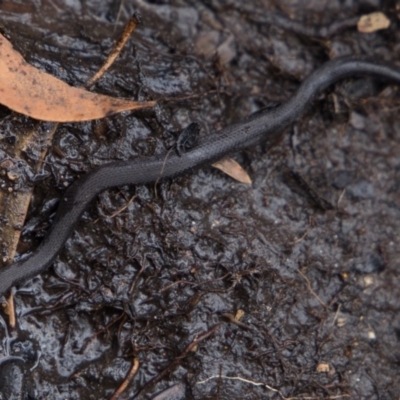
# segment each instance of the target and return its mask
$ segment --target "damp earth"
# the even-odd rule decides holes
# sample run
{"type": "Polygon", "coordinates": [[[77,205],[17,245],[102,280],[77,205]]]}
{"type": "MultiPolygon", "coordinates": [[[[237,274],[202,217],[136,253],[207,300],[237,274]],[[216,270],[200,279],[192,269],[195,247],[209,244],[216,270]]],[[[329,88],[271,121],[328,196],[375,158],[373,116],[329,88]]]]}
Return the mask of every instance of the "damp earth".
{"type": "MultiPolygon", "coordinates": [[[[0,391],[4,399],[110,399],[127,376],[136,358],[140,368],[119,398],[186,399],[399,399],[400,390],[400,148],[399,87],[369,78],[355,77],[335,85],[318,98],[310,110],[273,143],[267,142],[232,156],[251,177],[252,185],[241,184],[211,166],[155,185],[119,188],[102,192],[87,210],[51,269],[15,290],[16,328],[10,327],[8,317],[2,312],[0,359],[0,391]]],[[[141,22],[112,68],[91,90],[102,94],[157,103],[155,110],[125,113],[90,122],[59,124],[40,171],[33,167],[47,141],[40,139],[47,126],[0,108],[0,190],[10,196],[0,204],[2,233],[9,223],[3,210],[33,186],[34,190],[18,249],[18,257],[35,249],[51,225],[59,199],[70,184],[91,169],[106,162],[156,154],[172,148],[182,130],[193,122],[200,124],[202,136],[243,119],[262,108],[275,106],[289,98],[307,75],[329,58],[358,53],[400,64],[400,30],[395,2],[374,0],[270,1],[82,1],[43,0],[34,2],[1,1],[0,29],[29,63],[75,86],[81,86],[97,70],[133,12],[139,13],[141,22]],[[391,22],[389,28],[367,34],[357,31],[357,17],[376,11],[384,12],[391,22]],[[34,129],[38,140],[17,157],[13,147],[34,129]]],[[[0,241],[3,258],[8,248],[0,241]]]]}

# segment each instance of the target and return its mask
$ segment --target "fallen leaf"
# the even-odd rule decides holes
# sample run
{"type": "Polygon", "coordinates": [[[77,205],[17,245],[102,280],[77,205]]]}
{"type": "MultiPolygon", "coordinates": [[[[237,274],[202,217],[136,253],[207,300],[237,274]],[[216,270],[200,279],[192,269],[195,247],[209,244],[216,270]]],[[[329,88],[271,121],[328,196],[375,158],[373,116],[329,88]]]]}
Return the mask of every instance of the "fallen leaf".
{"type": "Polygon", "coordinates": [[[234,160],[230,158],[227,158],[216,162],[212,164],[212,166],[222,171],[226,174],[230,176],[234,179],[242,183],[251,184],[252,182],[249,176],[245,170],[234,160]]]}
{"type": "Polygon", "coordinates": [[[386,15],[381,12],[375,12],[362,16],[359,20],[357,26],[359,32],[366,33],[370,33],[379,30],[388,28],[390,24],[390,20],[386,16],[386,15]]]}
{"type": "Polygon", "coordinates": [[[12,45],[4,36],[0,35],[0,103],[15,111],[39,120],[54,122],[70,122],[91,120],[100,118],[120,112],[130,110],[153,107],[156,102],[138,102],[116,98],[90,92],[80,88],[73,87],[49,74],[41,71],[27,63],[19,53],[13,49],[12,45]]]}

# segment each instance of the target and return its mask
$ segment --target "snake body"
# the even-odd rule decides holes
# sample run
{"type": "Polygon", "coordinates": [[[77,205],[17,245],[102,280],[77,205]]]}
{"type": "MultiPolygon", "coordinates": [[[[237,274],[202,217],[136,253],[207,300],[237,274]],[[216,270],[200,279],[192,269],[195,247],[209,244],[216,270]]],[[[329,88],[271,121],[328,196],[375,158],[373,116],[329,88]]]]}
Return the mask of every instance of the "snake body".
{"type": "Polygon", "coordinates": [[[129,161],[119,161],[108,163],[89,172],[70,186],[65,193],[58,208],[55,220],[47,235],[37,249],[29,256],[14,263],[0,271],[0,294],[4,294],[9,288],[22,283],[47,269],[63,247],[75,225],[88,205],[102,191],[115,186],[147,184],[186,173],[205,164],[211,163],[229,154],[250,147],[265,138],[277,135],[294,122],[310,105],[317,95],[334,83],[345,78],[363,75],[370,75],[400,83],[400,68],[385,62],[378,62],[362,56],[349,56],[335,59],[324,64],[306,78],[292,97],[280,106],[269,109],[245,120],[222,129],[199,139],[194,148],[179,155],[171,152],[151,157],[139,158],[129,161]]]}

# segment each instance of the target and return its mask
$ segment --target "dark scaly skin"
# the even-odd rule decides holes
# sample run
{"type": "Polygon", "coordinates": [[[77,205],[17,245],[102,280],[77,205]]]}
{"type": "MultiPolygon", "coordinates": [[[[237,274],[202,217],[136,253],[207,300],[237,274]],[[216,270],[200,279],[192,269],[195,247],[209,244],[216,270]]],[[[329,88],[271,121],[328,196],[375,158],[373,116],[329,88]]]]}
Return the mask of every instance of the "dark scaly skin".
{"type": "Polygon", "coordinates": [[[95,169],[78,180],[67,190],[60,203],[55,221],[46,237],[32,255],[5,268],[0,271],[0,294],[5,293],[10,287],[22,283],[47,269],[60,251],[83,212],[96,195],[105,189],[117,186],[145,184],[152,183],[161,179],[170,178],[190,171],[205,164],[211,163],[233,152],[242,150],[257,143],[262,139],[276,136],[293,123],[309,106],[318,94],[332,84],[345,78],[363,75],[371,75],[400,83],[400,68],[389,64],[372,60],[362,56],[350,56],[329,61],[312,73],[301,85],[295,95],[285,103],[275,108],[269,109],[243,121],[201,138],[193,149],[179,156],[173,152],[146,158],[138,158],[134,160],[112,162],[95,169]]]}

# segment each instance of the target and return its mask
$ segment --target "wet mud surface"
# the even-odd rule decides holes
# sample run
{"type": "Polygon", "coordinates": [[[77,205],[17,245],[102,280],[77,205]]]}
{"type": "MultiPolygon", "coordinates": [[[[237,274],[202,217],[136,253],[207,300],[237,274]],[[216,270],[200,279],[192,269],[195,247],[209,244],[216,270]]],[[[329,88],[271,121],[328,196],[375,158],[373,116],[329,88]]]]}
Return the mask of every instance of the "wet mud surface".
{"type": "MultiPolygon", "coordinates": [[[[127,375],[135,357],[139,359],[139,371],[120,398],[195,399],[241,399],[320,398],[398,399],[400,391],[400,221],[400,98],[398,86],[368,78],[356,78],[340,83],[322,95],[294,127],[282,133],[279,143],[262,144],[234,156],[252,178],[252,185],[239,184],[211,166],[154,186],[124,187],[103,192],[86,212],[52,268],[15,291],[17,327],[1,326],[0,386],[3,398],[28,399],[110,399],[127,375]],[[189,345],[213,328],[209,336],[185,352],[189,345]],[[148,383],[164,371],[158,382],[148,383]]],[[[366,54],[400,64],[399,27],[394,2],[364,1],[295,1],[271,2],[198,1],[68,2],[46,0],[25,5],[5,1],[0,4],[1,30],[30,63],[78,87],[95,72],[133,11],[141,13],[141,24],[109,73],[91,90],[126,98],[159,101],[154,111],[127,113],[92,122],[60,125],[39,175],[29,170],[36,153],[33,148],[22,161],[12,160],[19,179],[10,180],[5,164],[1,164],[0,189],[18,194],[32,184],[36,187],[18,250],[20,255],[35,249],[51,224],[58,201],[67,186],[90,169],[107,161],[160,153],[174,144],[178,133],[192,122],[199,122],[203,134],[240,120],[261,108],[287,100],[310,72],[330,58],[350,54],[366,54]],[[360,34],[350,22],[339,30],[331,25],[376,10],[384,11],[391,20],[390,29],[369,34],[360,34]],[[300,33],[288,23],[279,25],[282,14],[313,30],[300,33]],[[280,17],[266,21],[276,11],[280,17]]],[[[0,160],[9,159],[14,144],[34,122],[1,109],[0,160]]]]}

